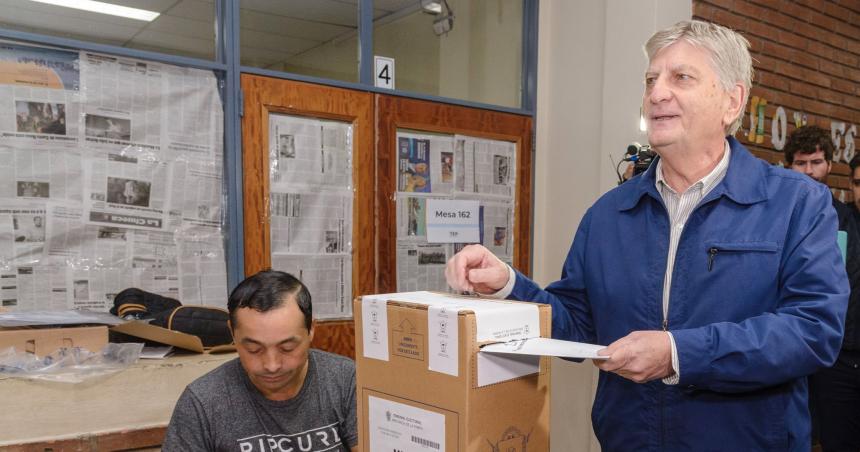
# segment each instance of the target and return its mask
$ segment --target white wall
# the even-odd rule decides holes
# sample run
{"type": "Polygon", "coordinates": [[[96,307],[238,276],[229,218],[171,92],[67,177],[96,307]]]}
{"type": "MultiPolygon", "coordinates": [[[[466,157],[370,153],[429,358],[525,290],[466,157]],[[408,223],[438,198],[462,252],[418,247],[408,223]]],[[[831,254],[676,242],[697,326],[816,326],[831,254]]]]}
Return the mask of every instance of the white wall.
{"type": "MultiPolygon", "coordinates": [[[[645,142],[644,136],[637,129],[642,90],[642,77],[647,64],[641,47],[653,32],[668,25],[691,17],[691,0],[608,0],[604,2],[559,0],[540,0],[540,15],[535,172],[534,279],[543,285],[556,280],[581,217],[599,195],[614,187],[617,179],[609,155],[617,162],[631,141],[645,142]]],[[[591,429],[590,412],[597,372],[589,362],[577,364],[554,359],[552,378],[552,451],[599,451],[591,429]]]]}

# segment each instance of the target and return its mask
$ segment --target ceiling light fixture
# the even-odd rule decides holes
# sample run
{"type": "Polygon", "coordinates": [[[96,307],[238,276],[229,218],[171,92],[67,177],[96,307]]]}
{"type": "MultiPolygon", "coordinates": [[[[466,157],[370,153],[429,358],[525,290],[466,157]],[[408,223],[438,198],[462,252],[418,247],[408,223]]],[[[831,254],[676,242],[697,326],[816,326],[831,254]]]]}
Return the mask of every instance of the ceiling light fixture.
{"type": "Polygon", "coordinates": [[[438,0],[420,0],[421,7],[424,12],[434,14],[440,14],[442,11],[442,2],[438,0]]]}
{"type": "Polygon", "coordinates": [[[420,0],[420,4],[423,11],[437,16],[433,22],[433,27],[434,33],[438,36],[445,35],[453,29],[455,14],[446,0],[420,0]]]}
{"type": "Polygon", "coordinates": [[[146,10],[128,7],[97,1],[90,0],[30,0],[36,2],[77,9],[98,13],[128,18],[138,20],[150,22],[159,16],[160,13],[146,10]]]}

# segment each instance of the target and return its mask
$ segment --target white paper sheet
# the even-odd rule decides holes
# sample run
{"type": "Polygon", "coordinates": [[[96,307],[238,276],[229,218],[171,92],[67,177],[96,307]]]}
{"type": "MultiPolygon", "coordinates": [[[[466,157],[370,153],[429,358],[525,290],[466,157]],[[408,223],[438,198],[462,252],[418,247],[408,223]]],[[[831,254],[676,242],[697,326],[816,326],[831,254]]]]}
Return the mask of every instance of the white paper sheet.
{"type": "Polygon", "coordinates": [[[363,339],[363,353],[365,357],[388,361],[389,357],[388,342],[387,300],[383,294],[382,296],[366,296],[362,297],[362,317],[363,339]]]}
{"type": "Polygon", "coordinates": [[[538,337],[537,337],[527,339],[510,341],[487,345],[481,348],[481,353],[506,354],[532,355],[592,359],[608,359],[608,356],[601,356],[596,353],[606,346],[538,337]]]}
{"type": "Polygon", "coordinates": [[[428,339],[429,369],[435,371],[455,376],[459,375],[458,341],[459,337],[458,312],[456,308],[440,306],[429,306],[428,311],[428,339]]]}

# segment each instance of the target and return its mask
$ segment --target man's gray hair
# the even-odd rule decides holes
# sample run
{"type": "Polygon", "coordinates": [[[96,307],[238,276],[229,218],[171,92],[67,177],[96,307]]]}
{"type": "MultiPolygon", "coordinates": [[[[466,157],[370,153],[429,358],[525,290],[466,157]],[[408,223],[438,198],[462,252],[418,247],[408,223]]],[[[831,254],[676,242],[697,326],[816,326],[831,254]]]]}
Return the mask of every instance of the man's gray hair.
{"type": "MultiPolygon", "coordinates": [[[[680,40],[685,41],[708,52],[712,66],[725,90],[731,90],[739,81],[746,88],[741,105],[746,106],[752,84],[753,74],[752,59],[749,52],[749,41],[738,33],[728,28],[712,23],[695,20],[679,22],[671,27],[657,32],[647,41],[644,49],[649,61],[661,50],[680,40]]],[[[728,135],[734,135],[739,128],[743,120],[744,109],[742,108],[737,118],[725,128],[728,135]]]]}

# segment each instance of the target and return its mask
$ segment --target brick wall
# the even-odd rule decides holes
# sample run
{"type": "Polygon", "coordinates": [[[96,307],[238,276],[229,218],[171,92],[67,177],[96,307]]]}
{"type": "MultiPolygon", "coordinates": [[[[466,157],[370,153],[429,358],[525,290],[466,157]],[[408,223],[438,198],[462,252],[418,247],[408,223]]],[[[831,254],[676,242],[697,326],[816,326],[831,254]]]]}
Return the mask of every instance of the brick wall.
{"type": "Polygon", "coordinates": [[[693,17],[727,26],[743,34],[750,42],[756,73],[743,126],[737,136],[754,154],[775,164],[783,160],[782,147],[784,136],[804,122],[830,130],[837,149],[834,166],[828,182],[837,196],[846,201],[851,200],[848,162],[857,151],[854,142],[855,137],[860,140],[860,60],[860,0],[805,0],[800,2],[772,0],[693,0],[693,17]],[[759,127],[763,113],[763,127],[759,127]],[[778,131],[773,132],[774,121],[778,131]],[[785,117],[784,127],[780,117],[785,117]]]}

